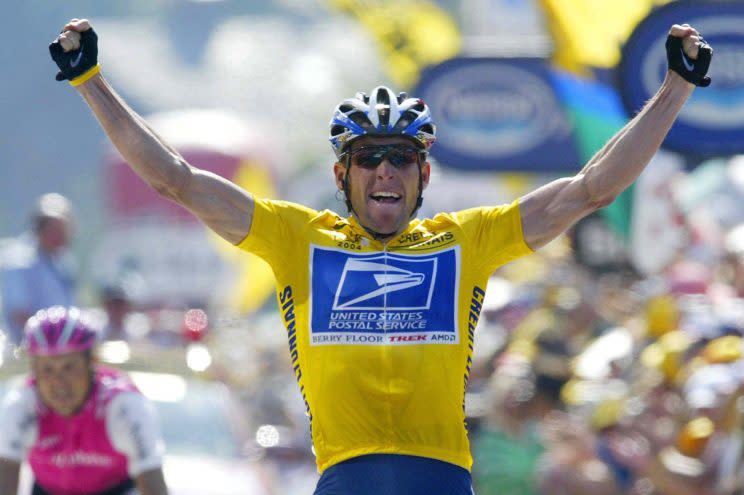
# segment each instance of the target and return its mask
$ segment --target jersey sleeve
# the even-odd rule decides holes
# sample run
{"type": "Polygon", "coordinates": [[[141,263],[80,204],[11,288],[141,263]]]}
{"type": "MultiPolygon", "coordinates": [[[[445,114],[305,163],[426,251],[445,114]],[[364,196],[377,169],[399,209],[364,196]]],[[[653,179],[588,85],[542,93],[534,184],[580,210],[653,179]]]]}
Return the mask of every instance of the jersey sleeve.
{"type": "Polygon", "coordinates": [[[144,396],[137,392],[123,392],[114,397],[109,404],[107,411],[107,432],[114,448],[128,458],[128,472],[133,478],[144,472],[161,467],[165,448],[160,429],[158,417],[153,405],[144,396]]]}
{"type": "Polygon", "coordinates": [[[28,451],[38,437],[38,429],[36,411],[36,398],[33,389],[27,385],[11,388],[0,403],[0,450],[0,458],[21,462],[25,460],[28,451]]]}
{"type": "Polygon", "coordinates": [[[253,253],[264,259],[274,268],[285,265],[292,262],[294,257],[293,248],[301,244],[298,239],[306,234],[307,226],[313,218],[317,216],[319,212],[292,202],[254,198],[254,209],[252,222],[249,234],[238,244],[239,248],[253,253]]]}
{"type": "Polygon", "coordinates": [[[525,242],[522,227],[518,201],[516,200],[510,204],[492,207],[484,207],[468,209],[457,212],[453,215],[457,220],[473,248],[473,252],[478,253],[481,269],[490,273],[500,266],[520,257],[534,252],[525,242]]]}

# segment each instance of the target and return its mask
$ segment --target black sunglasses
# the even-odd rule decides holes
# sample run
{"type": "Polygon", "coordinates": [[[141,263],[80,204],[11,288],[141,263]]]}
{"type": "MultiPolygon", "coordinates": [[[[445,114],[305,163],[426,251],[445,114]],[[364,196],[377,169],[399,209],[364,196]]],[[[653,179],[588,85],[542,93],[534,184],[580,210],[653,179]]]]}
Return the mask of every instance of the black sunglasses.
{"type": "Polygon", "coordinates": [[[351,150],[346,153],[352,165],[366,169],[376,169],[384,159],[387,159],[392,166],[399,169],[411,164],[419,163],[419,158],[424,156],[425,152],[413,146],[402,144],[394,144],[390,145],[370,145],[351,150]]]}

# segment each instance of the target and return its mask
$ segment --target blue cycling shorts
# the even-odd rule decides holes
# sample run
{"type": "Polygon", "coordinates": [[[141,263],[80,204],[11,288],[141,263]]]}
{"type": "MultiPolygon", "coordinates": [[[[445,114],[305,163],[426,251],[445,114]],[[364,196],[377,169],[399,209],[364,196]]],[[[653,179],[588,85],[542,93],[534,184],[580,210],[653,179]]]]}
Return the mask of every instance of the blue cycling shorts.
{"type": "Polygon", "coordinates": [[[391,454],[372,454],[357,457],[335,464],[324,471],[319,480],[314,495],[474,495],[470,472],[459,466],[434,459],[415,456],[391,454]]]}

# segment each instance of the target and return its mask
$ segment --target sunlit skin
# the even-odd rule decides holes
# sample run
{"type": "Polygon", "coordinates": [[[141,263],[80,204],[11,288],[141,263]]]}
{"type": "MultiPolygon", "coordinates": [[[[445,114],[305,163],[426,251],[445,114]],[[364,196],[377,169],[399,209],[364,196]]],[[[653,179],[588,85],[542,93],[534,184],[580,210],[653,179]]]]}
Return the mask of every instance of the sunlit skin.
{"type": "MultiPolygon", "coordinates": [[[[417,163],[412,163],[397,170],[386,158],[373,171],[353,166],[349,172],[349,181],[350,199],[355,215],[362,226],[375,232],[387,235],[380,240],[387,241],[404,231],[408,224],[410,215],[416,204],[418,194],[419,174],[417,163]],[[391,192],[401,195],[399,200],[387,202],[380,202],[373,199],[372,195],[380,191],[391,192]]],[[[350,146],[352,151],[364,145],[377,144],[412,144],[411,140],[401,136],[381,137],[365,137],[353,141],[350,146]]],[[[346,171],[345,163],[337,163],[333,166],[337,188],[343,191],[343,182],[346,171]]],[[[431,168],[428,161],[421,166],[422,187],[426,188],[429,182],[431,168]]]]}
{"type": "Polygon", "coordinates": [[[85,352],[75,352],[56,356],[33,356],[31,363],[32,370],[36,379],[38,392],[43,403],[57,413],[66,416],[71,416],[78,412],[89,395],[92,382],[92,365],[89,353],[85,352]]]}

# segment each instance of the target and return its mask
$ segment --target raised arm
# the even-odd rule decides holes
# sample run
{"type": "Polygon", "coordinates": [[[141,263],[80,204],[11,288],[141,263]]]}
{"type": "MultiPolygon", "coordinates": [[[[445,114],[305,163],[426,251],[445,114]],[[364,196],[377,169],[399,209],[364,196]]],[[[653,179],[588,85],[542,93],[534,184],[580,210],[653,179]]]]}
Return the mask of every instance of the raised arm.
{"type": "MultiPolygon", "coordinates": [[[[525,240],[530,247],[536,249],[546,244],[559,235],[584,216],[609,204],[640,175],[660,146],[684,104],[692,93],[695,86],[690,79],[702,86],[706,85],[704,77],[710,58],[710,52],[700,59],[700,67],[683,77],[671,67],[680,70],[675,60],[670,59],[670,69],[658,91],[637,115],[606,144],[586,165],[576,176],[556,180],[520,198],[520,210],[525,240]]],[[[685,53],[690,60],[697,60],[699,49],[710,50],[694,28],[686,25],[674,25],[670,31],[671,35],[680,39],[685,53]]]]}
{"type": "Polygon", "coordinates": [[[72,19],[50,47],[53,58],[60,68],[57,79],[69,79],[83,97],[94,113],[110,140],[135,172],[159,193],[187,208],[219,235],[235,245],[249,233],[253,212],[253,199],[249,193],[230,181],[215,174],[192,166],[174,149],[152,130],[142,117],[129,107],[100,74],[100,67],[97,63],[97,38],[87,20],[72,19]]]}

